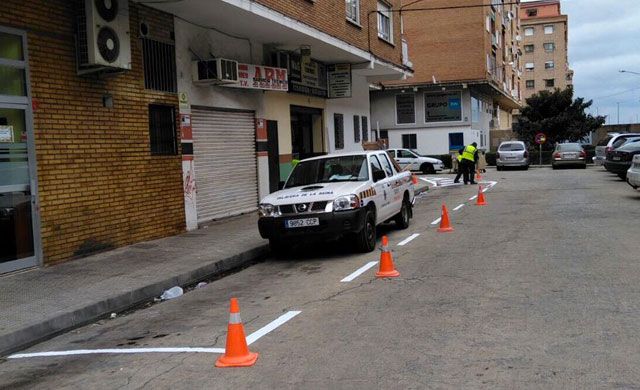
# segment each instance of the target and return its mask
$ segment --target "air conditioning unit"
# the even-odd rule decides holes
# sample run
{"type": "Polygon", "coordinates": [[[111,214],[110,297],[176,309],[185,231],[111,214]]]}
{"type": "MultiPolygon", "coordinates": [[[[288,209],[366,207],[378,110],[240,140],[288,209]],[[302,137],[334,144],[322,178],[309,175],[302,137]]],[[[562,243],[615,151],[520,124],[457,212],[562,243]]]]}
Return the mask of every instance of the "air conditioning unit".
{"type": "Polygon", "coordinates": [[[515,40],[518,42],[522,41],[522,37],[520,35],[516,35],[515,40]]]}
{"type": "Polygon", "coordinates": [[[211,84],[230,84],[238,82],[238,62],[233,60],[219,58],[217,59],[192,61],[192,79],[194,83],[211,84]]]}
{"type": "Polygon", "coordinates": [[[131,69],[131,40],[129,24],[129,6],[127,0],[83,0],[81,4],[80,14],[78,15],[77,50],[78,72],[83,73],[106,70],[119,71],[131,69]]]}

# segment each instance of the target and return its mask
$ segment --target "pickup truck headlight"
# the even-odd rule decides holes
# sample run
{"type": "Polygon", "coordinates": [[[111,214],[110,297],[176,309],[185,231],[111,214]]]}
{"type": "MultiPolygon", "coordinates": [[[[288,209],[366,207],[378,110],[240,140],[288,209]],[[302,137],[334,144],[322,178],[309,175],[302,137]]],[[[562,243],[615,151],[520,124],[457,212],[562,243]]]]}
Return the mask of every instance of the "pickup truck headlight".
{"type": "Polygon", "coordinates": [[[258,210],[261,217],[275,217],[280,215],[279,210],[278,212],[278,207],[271,204],[260,204],[259,206],[259,210],[258,210]]]}
{"type": "Polygon", "coordinates": [[[333,211],[344,211],[349,210],[356,209],[360,207],[360,200],[357,195],[351,194],[352,195],[343,196],[338,198],[334,200],[333,205],[333,211]]]}

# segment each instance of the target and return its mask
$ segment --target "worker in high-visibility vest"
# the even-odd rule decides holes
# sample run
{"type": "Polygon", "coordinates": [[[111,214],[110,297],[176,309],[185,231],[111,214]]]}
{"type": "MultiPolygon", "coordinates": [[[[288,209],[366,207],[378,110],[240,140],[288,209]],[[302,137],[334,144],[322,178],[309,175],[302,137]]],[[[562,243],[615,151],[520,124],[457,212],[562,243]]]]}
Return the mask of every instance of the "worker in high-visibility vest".
{"type": "Polygon", "coordinates": [[[454,183],[459,183],[460,178],[463,174],[463,169],[465,169],[464,164],[462,161],[462,153],[464,152],[464,148],[460,148],[462,149],[459,149],[458,154],[456,158],[457,162],[457,170],[456,168],[457,174],[454,180],[454,183]]]}
{"type": "Polygon", "coordinates": [[[475,179],[475,167],[478,156],[477,143],[473,142],[472,144],[466,146],[463,151],[462,156],[461,164],[463,165],[463,176],[464,184],[476,184],[475,179]]]}

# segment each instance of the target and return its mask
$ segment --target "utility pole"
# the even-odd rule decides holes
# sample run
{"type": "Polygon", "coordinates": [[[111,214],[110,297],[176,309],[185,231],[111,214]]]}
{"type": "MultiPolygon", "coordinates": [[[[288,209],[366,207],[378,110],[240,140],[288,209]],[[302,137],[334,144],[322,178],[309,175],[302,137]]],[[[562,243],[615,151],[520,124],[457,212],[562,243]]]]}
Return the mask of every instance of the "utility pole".
{"type": "Polygon", "coordinates": [[[620,102],[615,103],[617,104],[617,124],[620,124],[620,102]]]}

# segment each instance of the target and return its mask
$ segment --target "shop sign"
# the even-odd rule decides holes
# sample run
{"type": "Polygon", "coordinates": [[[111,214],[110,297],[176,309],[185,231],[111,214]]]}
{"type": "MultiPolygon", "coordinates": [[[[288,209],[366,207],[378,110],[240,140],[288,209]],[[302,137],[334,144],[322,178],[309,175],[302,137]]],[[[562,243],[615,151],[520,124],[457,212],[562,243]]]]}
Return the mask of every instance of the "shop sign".
{"type": "Polygon", "coordinates": [[[461,107],[461,97],[460,93],[450,93],[446,94],[424,94],[425,106],[425,122],[436,122],[461,121],[461,116],[462,112],[461,107]]]}
{"type": "Polygon", "coordinates": [[[289,57],[289,92],[293,92],[320,97],[327,97],[327,81],[326,66],[318,61],[305,57],[304,59],[298,55],[291,53],[289,57]]]}
{"type": "Polygon", "coordinates": [[[328,66],[328,98],[350,98],[352,95],[352,89],[351,66],[350,64],[336,64],[328,66]]]}
{"type": "Polygon", "coordinates": [[[230,84],[226,86],[237,88],[256,89],[265,90],[288,91],[289,85],[287,69],[258,65],[238,63],[238,83],[230,84]]]}
{"type": "Polygon", "coordinates": [[[2,125],[1,127],[0,125],[0,142],[7,143],[14,143],[13,126],[2,125]]]}

